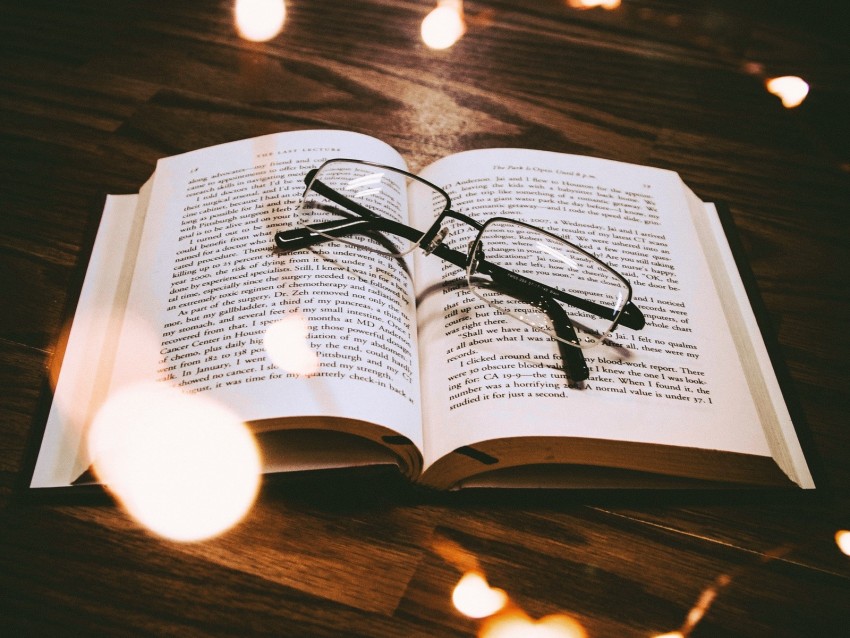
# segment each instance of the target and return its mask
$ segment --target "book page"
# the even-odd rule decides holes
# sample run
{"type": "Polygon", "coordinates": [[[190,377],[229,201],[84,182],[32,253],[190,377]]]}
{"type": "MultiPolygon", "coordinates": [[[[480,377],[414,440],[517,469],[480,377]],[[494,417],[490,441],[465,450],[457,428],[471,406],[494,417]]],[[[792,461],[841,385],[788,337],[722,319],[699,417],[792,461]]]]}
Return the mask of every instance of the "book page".
{"type": "MultiPolygon", "coordinates": [[[[426,465],[457,448],[496,438],[522,436],[570,436],[723,450],[766,456],[770,453],[720,301],[691,219],[685,190],[676,173],[597,159],[542,152],[497,149],[464,153],[440,160],[421,174],[449,192],[453,209],[482,222],[496,215],[533,223],[588,250],[622,274],[633,286],[633,302],[644,312],[648,325],[638,332],[620,326],[610,341],[584,352],[591,372],[589,380],[578,386],[569,382],[553,339],[499,313],[468,292],[460,270],[433,257],[420,258],[416,265],[425,409],[426,465]]],[[[445,243],[465,252],[476,231],[453,224],[445,243]]]]}
{"type": "Polygon", "coordinates": [[[804,455],[792,420],[751,305],[740,301],[747,299],[747,294],[726,237],[715,205],[701,202],[689,189],[688,194],[694,222],[704,239],[703,243],[731,330],[741,357],[745,364],[750,392],[755,399],[773,456],[782,469],[803,488],[814,488],[815,484],[804,455]]]}
{"type": "Polygon", "coordinates": [[[67,486],[84,472],[89,465],[84,433],[103,400],[111,369],[110,365],[91,368],[90,361],[109,363],[119,334],[144,220],[144,213],[150,189],[148,183],[137,195],[111,195],[107,197],[65,349],[61,369],[55,381],[53,398],[30,487],[54,487],[67,486]]]}
{"type": "Polygon", "coordinates": [[[218,402],[249,422],[290,417],[336,417],[380,424],[421,445],[421,424],[414,301],[409,276],[397,262],[335,242],[318,249],[283,255],[274,252],[273,234],[293,225],[307,172],[332,157],[355,157],[403,167],[403,159],[385,143],[360,134],[330,131],[297,131],[245,140],[167,158],[158,163],[127,311],[134,321],[122,333],[111,390],[154,379],[218,402]]]}

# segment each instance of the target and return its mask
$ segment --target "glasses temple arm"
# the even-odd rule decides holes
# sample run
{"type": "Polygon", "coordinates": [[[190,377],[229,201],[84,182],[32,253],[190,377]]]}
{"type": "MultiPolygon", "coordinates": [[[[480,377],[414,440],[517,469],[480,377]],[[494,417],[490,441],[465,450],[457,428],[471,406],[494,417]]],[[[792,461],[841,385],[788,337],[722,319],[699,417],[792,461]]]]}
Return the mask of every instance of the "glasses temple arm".
{"type": "MultiPolygon", "coordinates": [[[[560,340],[556,340],[561,356],[571,380],[575,382],[585,381],[589,378],[590,374],[582,349],[570,345],[560,340]]],[[[578,343],[579,339],[575,331],[572,321],[560,305],[553,301],[551,297],[543,295],[541,299],[541,305],[552,320],[557,334],[574,343],[578,343]]]]}
{"type": "MultiPolygon", "coordinates": [[[[514,286],[501,286],[497,284],[497,288],[505,294],[538,306],[542,308],[552,321],[556,335],[578,345],[579,340],[572,321],[564,309],[547,294],[540,294],[534,298],[529,297],[527,289],[520,291],[514,286]]],[[[588,380],[590,373],[582,349],[556,339],[560,354],[566,371],[573,382],[578,382],[588,380]]]]}
{"type": "MultiPolygon", "coordinates": [[[[329,241],[360,233],[390,233],[414,242],[421,240],[423,233],[413,228],[390,219],[379,217],[368,218],[356,217],[316,223],[309,226],[277,232],[273,238],[278,249],[285,252],[291,252],[311,247],[329,241]]],[[[463,262],[466,256],[459,253],[463,262]]]]}
{"type": "MultiPolygon", "coordinates": [[[[532,290],[526,287],[511,281],[495,281],[493,288],[515,299],[540,307],[549,317],[558,336],[575,344],[580,343],[572,321],[564,309],[547,294],[535,290],[536,294],[531,295],[532,290]]],[[[590,373],[582,349],[556,339],[565,370],[573,382],[578,382],[588,380],[590,373]]]]}
{"type": "MultiPolygon", "coordinates": [[[[542,295],[537,302],[551,319],[557,335],[573,343],[580,343],[572,321],[562,307],[547,295],[542,295]]],[[[590,373],[582,349],[570,345],[559,339],[555,339],[566,371],[573,382],[578,382],[588,380],[590,373]]]]}

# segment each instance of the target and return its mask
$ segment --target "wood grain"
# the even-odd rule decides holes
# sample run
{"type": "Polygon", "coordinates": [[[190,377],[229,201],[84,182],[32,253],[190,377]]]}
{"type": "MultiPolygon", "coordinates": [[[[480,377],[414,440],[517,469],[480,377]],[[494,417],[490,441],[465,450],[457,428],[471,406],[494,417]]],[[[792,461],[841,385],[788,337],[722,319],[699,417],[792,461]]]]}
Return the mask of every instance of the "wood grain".
{"type": "Polygon", "coordinates": [[[0,617],[4,635],[112,635],[473,636],[481,625],[452,609],[451,590],[471,560],[533,618],[561,612],[575,617],[592,637],[650,636],[678,629],[707,590],[715,596],[690,636],[841,636],[850,622],[850,559],[839,552],[832,535],[850,527],[850,430],[847,417],[850,298],[846,281],[850,222],[850,41],[839,3],[625,0],[618,10],[574,10],[560,0],[466,1],[468,33],[448,51],[431,51],[419,40],[419,24],[434,3],[405,0],[289,0],[285,30],[269,43],[249,43],[235,33],[230,2],[137,0],[62,3],[34,0],[5,8],[0,40],[0,212],[1,361],[0,492],[0,617]],[[142,529],[112,503],[30,503],[21,492],[43,405],[39,397],[51,356],[62,341],[105,194],[136,191],[162,156],[270,132],[327,127],[374,134],[401,150],[414,170],[446,154],[476,147],[517,146],[585,154],[676,169],[702,198],[728,203],[807,423],[808,440],[825,487],[813,498],[621,494],[433,496],[379,476],[340,485],[325,479],[267,487],[246,520],[219,539],[196,544],[165,542],[142,529]],[[763,88],[766,77],[799,73],[811,83],[810,97],[796,110],[787,110],[763,88]]]}

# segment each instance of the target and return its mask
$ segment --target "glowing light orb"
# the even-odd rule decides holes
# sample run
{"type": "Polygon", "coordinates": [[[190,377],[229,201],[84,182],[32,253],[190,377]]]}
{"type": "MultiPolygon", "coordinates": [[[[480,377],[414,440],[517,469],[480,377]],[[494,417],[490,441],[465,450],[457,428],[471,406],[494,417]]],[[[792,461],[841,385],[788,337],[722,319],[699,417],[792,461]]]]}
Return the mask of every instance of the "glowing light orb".
{"type": "Polygon", "coordinates": [[[451,47],[462,37],[466,30],[466,27],[460,7],[443,4],[436,8],[426,16],[421,25],[421,35],[423,40],[428,47],[434,49],[445,49],[451,47]]]}
{"type": "Polygon", "coordinates": [[[835,539],[836,543],[841,551],[846,555],[850,556],[850,531],[845,530],[841,530],[835,533],[835,539]]]}
{"type": "Polygon", "coordinates": [[[261,42],[270,40],[279,34],[285,21],[286,11],[284,0],[237,0],[234,9],[234,14],[237,30],[242,38],[250,41],[261,42]]]}
{"type": "Polygon", "coordinates": [[[521,611],[516,610],[495,617],[486,623],[479,634],[480,638],[587,638],[586,630],[574,619],[561,613],[544,617],[536,621],[530,618],[521,611]]]}
{"type": "Polygon", "coordinates": [[[581,9],[588,9],[596,7],[601,7],[607,10],[613,10],[617,8],[621,5],[621,0],[567,0],[567,4],[571,7],[581,9]]]}
{"type": "Polygon", "coordinates": [[[490,587],[486,580],[481,574],[474,572],[469,572],[462,577],[453,591],[452,598],[453,603],[457,610],[468,617],[475,618],[483,618],[491,615],[502,609],[507,601],[507,595],[503,590],[490,587]]]}
{"type": "Polygon", "coordinates": [[[310,375],[315,373],[319,366],[319,359],[317,354],[311,347],[308,340],[309,327],[307,322],[302,315],[294,313],[269,325],[264,338],[264,344],[268,355],[274,364],[284,370],[303,375],[310,375]]]}
{"type": "Polygon", "coordinates": [[[793,108],[801,104],[807,96],[809,91],[809,85],[799,77],[795,76],[784,76],[770,79],[766,83],[766,87],[769,92],[779,97],[783,105],[787,108],[793,108]]]}
{"type": "Polygon", "coordinates": [[[88,445],[97,475],[128,513],[153,532],[172,540],[195,541],[212,537],[228,529],[241,520],[254,502],[259,487],[261,466],[259,453],[252,435],[238,418],[216,404],[159,384],[146,384],[124,389],[106,403],[95,418],[88,437],[88,445]]]}

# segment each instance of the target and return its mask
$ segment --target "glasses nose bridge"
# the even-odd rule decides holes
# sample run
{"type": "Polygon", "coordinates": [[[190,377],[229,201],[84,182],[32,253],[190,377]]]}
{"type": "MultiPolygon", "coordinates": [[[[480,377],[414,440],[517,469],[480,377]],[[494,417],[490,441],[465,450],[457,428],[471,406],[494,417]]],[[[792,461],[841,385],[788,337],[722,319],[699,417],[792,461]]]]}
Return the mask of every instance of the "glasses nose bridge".
{"type": "Polygon", "coordinates": [[[478,270],[479,263],[484,257],[483,249],[479,240],[480,239],[480,235],[468,243],[466,260],[467,264],[467,269],[468,275],[470,275],[478,270]]]}
{"type": "Polygon", "coordinates": [[[441,227],[426,243],[423,238],[422,247],[426,255],[431,254],[442,242],[444,238],[448,235],[449,231],[448,227],[441,227]]]}

